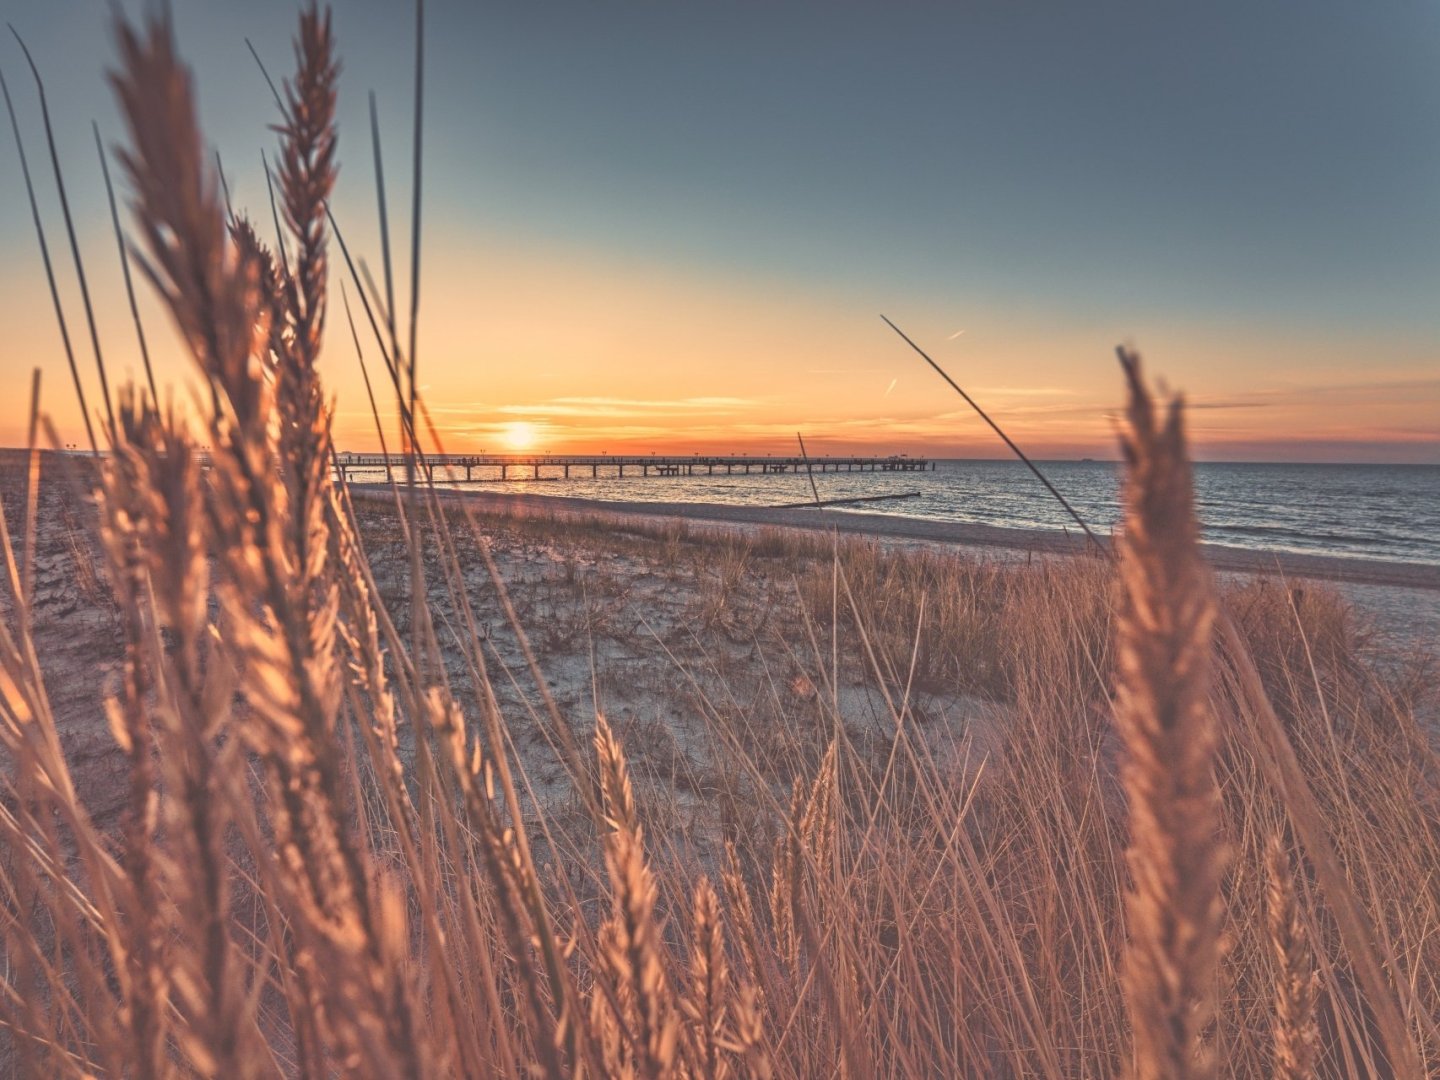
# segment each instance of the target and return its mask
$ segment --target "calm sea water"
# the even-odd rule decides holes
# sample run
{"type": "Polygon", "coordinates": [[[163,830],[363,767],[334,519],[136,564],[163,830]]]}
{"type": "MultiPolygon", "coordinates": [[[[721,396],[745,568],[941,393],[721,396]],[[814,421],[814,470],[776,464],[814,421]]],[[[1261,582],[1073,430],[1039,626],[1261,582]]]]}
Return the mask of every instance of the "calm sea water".
{"type": "MultiPolygon", "coordinates": [[[[1440,566],[1440,466],[1237,464],[1196,465],[1197,503],[1207,541],[1260,550],[1337,555],[1440,566]]],[[[1019,461],[940,461],[935,471],[920,473],[816,473],[815,480],[821,499],[920,491],[917,498],[858,507],[865,512],[1019,528],[1058,529],[1075,524],[1019,461]]],[[[779,476],[619,477],[527,480],[464,487],[621,501],[692,502],[769,505],[812,499],[810,484],[805,474],[779,476]]],[[[1113,462],[1041,462],[1041,468],[1090,525],[1109,530],[1119,516],[1119,472],[1113,462]]]]}

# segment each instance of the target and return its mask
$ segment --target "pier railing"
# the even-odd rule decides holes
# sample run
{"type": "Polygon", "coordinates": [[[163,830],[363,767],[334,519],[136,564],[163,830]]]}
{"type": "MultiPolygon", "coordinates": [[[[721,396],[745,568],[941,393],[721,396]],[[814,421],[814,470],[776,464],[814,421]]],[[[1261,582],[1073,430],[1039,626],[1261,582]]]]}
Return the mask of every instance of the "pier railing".
{"type": "MultiPolygon", "coordinates": [[[[436,480],[459,481],[564,478],[575,476],[659,477],[734,475],[774,475],[812,472],[916,472],[934,470],[934,461],[902,455],[882,456],[836,456],[818,457],[734,455],[660,455],[454,454],[427,456],[424,460],[436,480]]],[[[363,474],[404,475],[408,461],[400,455],[341,453],[335,458],[337,470],[344,480],[363,474]]]]}

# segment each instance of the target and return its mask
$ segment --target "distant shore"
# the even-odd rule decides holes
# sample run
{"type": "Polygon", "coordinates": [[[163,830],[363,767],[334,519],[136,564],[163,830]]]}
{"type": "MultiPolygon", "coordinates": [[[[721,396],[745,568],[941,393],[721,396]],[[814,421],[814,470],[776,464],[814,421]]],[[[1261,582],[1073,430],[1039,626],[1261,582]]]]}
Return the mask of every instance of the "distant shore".
{"type": "MultiPolygon", "coordinates": [[[[463,499],[480,511],[514,514],[540,513],[557,516],[616,516],[695,521],[720,525],[759,526],[843,532],[892,539],[1050,554],[1074,554],[1082,552],[1088,543],[1077,530],[1065,532],[924,519],[860,511],[805,508],[782,509],[770,507],[711,503],[613,501],[522,493],[443,490],[444,498],[463,499]]],[[[1212,566],[1221,571],[1273,574],[1362,585],[1440,591],[1440,566],[1335,556],[1257,550],[1207,543],[1204,548],[1212,566]]],[[[389,490],[384,484],[351,484],[354,490],[376,492],[389,490]]]]}

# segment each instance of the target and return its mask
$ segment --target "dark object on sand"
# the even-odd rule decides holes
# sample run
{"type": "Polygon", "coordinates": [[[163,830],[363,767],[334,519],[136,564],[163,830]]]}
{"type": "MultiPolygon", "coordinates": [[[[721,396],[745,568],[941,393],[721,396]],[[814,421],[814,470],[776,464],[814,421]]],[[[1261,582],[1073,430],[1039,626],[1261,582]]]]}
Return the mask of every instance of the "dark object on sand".
{"type": "Polygon", "coordinates": [[[778,504],[774,509],[814,508],[847,504],[911,498],[920,496],[921,492],[916,491],[902,493],[823,500],[814,500],[796,503],[778,504]]]}

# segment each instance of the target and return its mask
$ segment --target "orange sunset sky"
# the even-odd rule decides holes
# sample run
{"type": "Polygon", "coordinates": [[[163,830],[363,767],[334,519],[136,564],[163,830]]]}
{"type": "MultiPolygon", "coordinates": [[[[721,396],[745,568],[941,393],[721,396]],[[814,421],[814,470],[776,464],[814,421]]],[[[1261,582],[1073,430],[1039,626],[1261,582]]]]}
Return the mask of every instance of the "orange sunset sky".
{"type": "MultiPolygon", "coordinates": [[[[1003,457],[990,431],[878,318],[891,316],[1037,457],[1112,456],[1111,411],[1121,393],[1113,346],[1129,342],[1186,397],[1201,459],[1440,462],[1440,154],[1435,141],[1440,14],[1417,6],[1361,16],[1325,3],[1257,13],[1241,3],[1166,14],[1135,5],[1013,11],[788,4],[660,11],[646,6],[477,9],[443,1],[428,7],[420,383],[446,450],[792,452],[797,429],[811,451],[1003,457]]],[[[110,54],[102,5],[0,2],[41,63],[112,384],[140,372],[89,121],[113,144],[121,134],[102,76],[110,54]]],[[[378,93],[402,310],[407,309],[412,21],[407,8],[357,0],[334,5],[342,57],[341,180],[334,207],[352,247],[380,272],[366,93],[378,93]]],[[[287,70],[293,5],[280,0],[237,6],[175,2],[180,47],[197,67],[203,115],[239,204],[269,223],[258,153],[272,146],[270,99],[243,44],[248,35],[273,71],[287,70]]],[[[83,435],[9,132],[0,143],[0,445],[24,442],[31,368],[43,369],[43,405],[68,441],[83,435]]],[[[79,365],[93,403],[98,386],[31,78],[9,41],[0,61],[12,91],[79,365]]],[[[339,449],[372,450],[377,442],[341,300],[337,251],[324,368],[339,449]]],[[[162,378],[183,408],[196,388],[164,316],[143,287],[142,312],[162,378]]],[[[380,359],[362,333],[373,378],[380,359]]]]}

